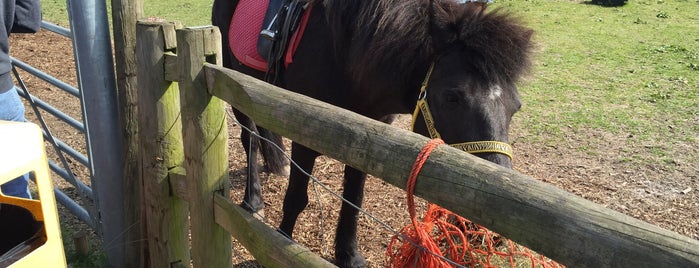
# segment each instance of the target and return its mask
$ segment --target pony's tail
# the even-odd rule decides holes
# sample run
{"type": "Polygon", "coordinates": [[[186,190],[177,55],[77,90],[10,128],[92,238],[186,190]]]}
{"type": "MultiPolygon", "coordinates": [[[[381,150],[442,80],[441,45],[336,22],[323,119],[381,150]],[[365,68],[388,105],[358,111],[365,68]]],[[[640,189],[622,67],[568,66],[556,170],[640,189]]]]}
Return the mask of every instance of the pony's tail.
{"type": "Polygon", "coordinates": [[[270,141],[261,140],[260,148],[264,161],[264,167],[269,172],[280,175],[288,176],[290,171],[289,166],[289,161],[285,154],[284,149],[285,147],[281,136],[266,129],[258,126],[258,130],[262,138],[270,141]]]}

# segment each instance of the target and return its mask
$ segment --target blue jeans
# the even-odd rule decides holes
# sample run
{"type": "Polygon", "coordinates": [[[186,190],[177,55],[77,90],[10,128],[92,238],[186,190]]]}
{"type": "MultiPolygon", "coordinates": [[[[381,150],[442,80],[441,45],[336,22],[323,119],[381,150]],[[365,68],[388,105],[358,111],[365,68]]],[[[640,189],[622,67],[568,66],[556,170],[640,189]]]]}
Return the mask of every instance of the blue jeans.
{"type": "MultiPolygon", "coordinates": [[[[26,121],[24,116],[25,112],[24,106],[15,88],[13,88],[4,93],[0,93],[0,120],[22,122],[26,121]]],[[[29,175],[25,174],[0,186],[3,194],[11,196],[26,198],[32,198],[28,187],[29,175]]],[[[7,151],[2,153],[8,153],[7,151]]]]}

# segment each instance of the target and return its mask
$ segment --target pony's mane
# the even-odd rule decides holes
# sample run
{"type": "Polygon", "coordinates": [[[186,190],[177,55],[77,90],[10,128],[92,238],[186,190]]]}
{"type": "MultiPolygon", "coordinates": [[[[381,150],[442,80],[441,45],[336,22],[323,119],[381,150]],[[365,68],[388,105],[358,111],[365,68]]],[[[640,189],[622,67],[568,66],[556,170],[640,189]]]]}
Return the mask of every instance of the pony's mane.
{"type": "Polygon", "coordinates": [[[458,46],[467,51],[468,58],[462,60],[469,62],[490,81],[513,82],[530,66],[529,56],[531,49],[530,38],[533,31],[523,26],[512,14],[498,10],[486,12],[474,5],[466,4],[458,4],[453,0],[324,0],[326,15],[336,41],[336,50],[346,55],[350,63],[350,70],[356,79],[365,79],[376,73],[390,73],[395,75],[388,79],[404,79],[418,70],[426,70],[427,64],[445,50],[458,46]]]}

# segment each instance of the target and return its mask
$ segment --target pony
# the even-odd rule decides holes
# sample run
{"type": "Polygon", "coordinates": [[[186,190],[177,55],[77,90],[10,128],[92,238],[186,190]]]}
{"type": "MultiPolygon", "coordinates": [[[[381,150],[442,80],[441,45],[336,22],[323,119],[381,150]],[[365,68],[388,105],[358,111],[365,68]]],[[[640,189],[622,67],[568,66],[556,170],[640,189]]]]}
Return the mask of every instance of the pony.
{"type": "MultiPolygon", "coordinates": [[[[521,106],[516,83],[531,68],[532,40],[533,30],[527,27],[515,16],[500,9],[490,11],[477,4],[459,3],[453,0],[315,0],[302,38],[290,64],[280,72],[279,85],[284,88],[390,124],[398,114],[414,113],[414,132],[427,136],[432,132],[449,144],[463,145],[472,141],[492,141],[505,149],[478,150],[474,155],[506,167],[512,166],[508,143],[508,131],[511,119],[521,106]]],[[[358,210],[343,202],[336,231],[335,262],[339,267],[365,267],[366,261],[357,248],[357,230],[358,210]]],[[[291,238],[297,218],[308,203],[308,177],[296,168],[290,171],[279,231],[291,238]]],[[[243,131],[241,140],[248,156],[248,178],[243,206],[253,212],[263,209],[255,151],[262,146],[256,138],[243,131]]],[[[366,173],[345,165],[342,197],[360,207],[362,203],[366,173]]],[[[237,0],[214,0],[211,22],[227,34],[237,0]]],[[[319,153],[292,141],[291,159],[309,173],[319,153]]],[[[242,65],[228,49],[224,49],[224,66],[260,78],[264,77],[264,73],[242,65]]],[[[281,137],[257,126],[245,114],[234,112],[240,123],[281,144],[281,137]]],[[[284,165],[282,158],[261,148],[266,162],[275,171],[280,171],[284,165]]],[[[223,38],[223,47],[228,48],[228,38],[223,38]]]]}

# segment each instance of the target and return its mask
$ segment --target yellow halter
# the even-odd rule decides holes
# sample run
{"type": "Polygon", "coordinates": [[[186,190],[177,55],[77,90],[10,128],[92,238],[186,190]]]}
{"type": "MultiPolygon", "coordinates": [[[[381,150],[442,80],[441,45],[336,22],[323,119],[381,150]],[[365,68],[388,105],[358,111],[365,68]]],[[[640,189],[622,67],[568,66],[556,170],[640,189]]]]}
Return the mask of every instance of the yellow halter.
{"type": "MultiPolygon", "coordinates": [[[[428,106],[426,99],[427,95],[426,91],[428,83],[434,68],[434,62],[432,62],[429,68],[426,76],[422,84],[415,109],[413,113],[411,130],[414,129],[414,125],[420,112],[422,113],[426,126],[431,138],[441,138],[434,124],[434,121],[428,106]]],[[[467,142],[449,145],[451,146],[472,154],[477,153],[498,153],[506,155],[511,159],[513,158],[513,149],[509,144],[497,141],[476,141],[472,142],[467,142]]]]}

